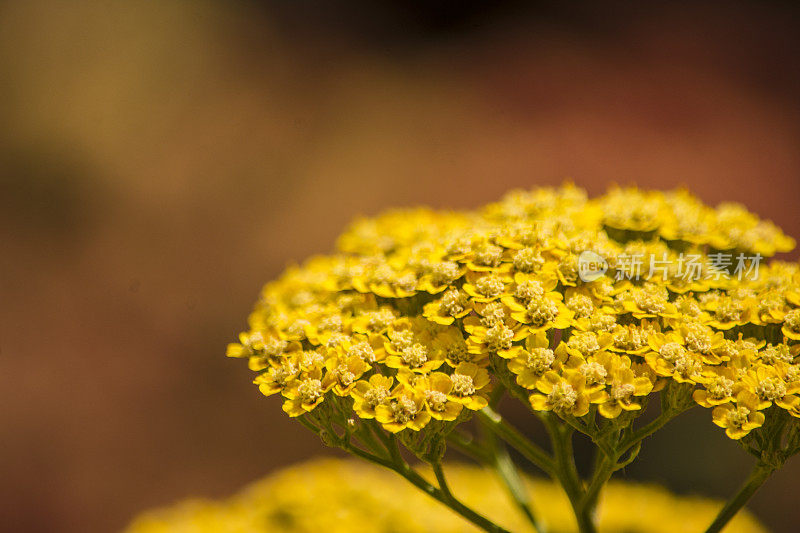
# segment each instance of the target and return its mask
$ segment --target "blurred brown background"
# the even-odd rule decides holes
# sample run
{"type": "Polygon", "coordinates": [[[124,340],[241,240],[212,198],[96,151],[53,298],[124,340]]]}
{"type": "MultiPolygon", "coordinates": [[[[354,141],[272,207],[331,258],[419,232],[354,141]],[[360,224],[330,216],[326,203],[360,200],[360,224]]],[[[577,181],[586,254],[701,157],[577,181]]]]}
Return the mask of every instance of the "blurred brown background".
{"type": "MultiPolygon", "coordinates": [[[[567,177],[597,195],[613,181],[667,189],[685,183],[706,201],[738,200],[800,237],[800,48],[798,11],[784,3],[658,3],[645,8],[500,2],[489,8],[478,2],[238,2],[174,0],[67,4],[33,0],[0,4],[0,530],[20,532],[119,531],[135,512],[189,495],[222,496],[277,467],[324,452],[317,440],[283,415],[277,399],[260,397],[244,364],[224,358],[224,346],[239,331],[262,283],[275,276],[288,262],[331,249],[335,237],[353,215],[413,204],[471,208],[499,197],[507,188],[559,183],[567,177]]],[[[700,409],[648,443],[628,477],[660,482],[678,491],[724,496],[743,478],[752,461],[711,424],[708,413],[700,409]]],[[[800,461],[795,460],[772,479],[752,501],[752,509],[776,531],[794,531],[799,517],[800,461]]]]}

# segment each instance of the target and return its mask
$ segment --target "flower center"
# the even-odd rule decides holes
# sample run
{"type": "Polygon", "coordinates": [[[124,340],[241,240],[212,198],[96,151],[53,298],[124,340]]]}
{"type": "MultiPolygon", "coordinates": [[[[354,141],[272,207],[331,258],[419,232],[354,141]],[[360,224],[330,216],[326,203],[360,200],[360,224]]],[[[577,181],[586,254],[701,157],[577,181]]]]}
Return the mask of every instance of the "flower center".
{"type": "Polygon", "coordinates": [[[447,397],[445,394],[440,391],[432,390],[427,390],[426,393],[426,397],[429,406],[433,411],[440,412],[444,411],[446,407],[447,397]]]}
{"type": "Polygon", "coordinates": [[[504,282],[497,277],[498,276],[491,275],[485,276],[477,280],[475,284],[476,291],[484,297],[494,297],[500,295],[504,289],[504,282]]]}
{"type": "Polygon", "coordinates": [[[553,301],[547,298],[534,298],[529,303],[527,307],[527,313],[530,320],[534,327],[541,327],[551,322],[553,322],[558,314],[558,307],[553,301]]]}
{"type": "Polygon", "coordinates": [[[401,397],[401,398],[394,400],[391,404],[392,415],[397,422],[404,424],[412,420],[418,411],[416,403],[411,399],[406,397],[401,397]]]}
{"type": "Polygon", "coordinates": [[[392,344],[395,349],[399,351],[402,351],[412,346],[414,339],[414,333],[410,330],[405,330],[401,331],[396,331],[390,332],[389,336],[392,344]]]}
{"type": "Polygon", "coordinates": [[[687,356],[675,362],[675,371],[681,376],[686,379],[694,379],[700,376],[702,371],[702,364],[697,359],[687,356]]]}
{"type": "Polygon", "coordinates": [[[555,359],[555,355],[552,349],[538,347],[540,348],[533,348],[528,354],[526,362],[526,367],[537,375],[540,375],[550,369],[555,359]]]}
{"type": "Polygon", "coordinates": [[[471,358],[466,343],[462,340],[448,344],[445,349],[447,359],[455,363],[466,362],[472,359],[471,358]]]}
{"type": "Polygon", "coordinates": [[[440,307],[444,313],[443,314],[454,316],[464,311],[467,300],[465,296],[456,289],[452,289],[445,292],[440,303],[440,307]]]}
{"type": "Polygon", "coordinates": [[[565,382],[561,382],[556,384],[548,396],[548,401],[554,411],[565,411],[571,409],[577,401],[578,395],[577,393],[571,385],[565,382]]]}
{"type": "Polygon", "coordinates": [[[319,322],[318,327],[319,331],[341,332],[343,329],[343,318],[339,315],[333,315],[322,318],[319,322]]]}
{"type": "Polygon", "coordinates": [[[271,337],[264,342],[264,352],[268,357],[273,358],[280,356],[284,352],[288,345],[287,341],[278,339],[273,337],[271,337]]]}
{"type": "Polygon", "coordinates": [[[738,428],[742,428],[748,421],[751,410],[746,407],[742,406],[738,406],[737,408],[729,411],[726,416],[727,423],[731,427],[738,428]]]}
{"type": "Polygon", "coordinates": [[[594,305],[592,301],[588,296],[581,294],[575,294],[567,301],[567,307],[575,313],[576,318],[585,318],[591,316],[594,311],[594,305]]]}
{"type": "Polygon", "coordinates": [[[474,258],[475,263],[482,266],[497,266],[500,262],[502,256],[503,250],[502,248],[490,244],[486,244],[475,251],[474,258]]]}
{"type": "Polygon", "coordinates": [[[453,385],[453,393],[458,396],[465,397],[473,395],[476,391],[473,379],[471,376],[460,374],[453,374],[451,378],[453,385]]]}
{"type": "Polygon", "coordinates": [[[578,278],[579,274],[579,264],[577,256],[572,254],[563,258],[558,267],[559,271],[566,280],[575,282],[578,278]]]}
{"type": "Polygon", "coordinates": [[[786,387],[782,380],[773,377],[769,377],[759,382],[755,389],[756,394],[763,400],[772,401],[783,398],[786,394],[786,387]]]}
{"type": "Polygon", "coordinates": [[[627,383],[615,383],[611,388],[610,394],[613,399],[618,400],[625,400],[630,398],[635,392],[635,388],[633,384],[627,383]]]}
{"type": "Polygon", "coordinates": [[[595,334],[590,332],[573,335],[569,340],[567,345],[585,355],[592,355],[599,351],[600,347],[595,334]]]}
{"type": "Polygon", "coordinates": [[[428,359],[427,349],[423,345],[416,343],[411,346],[404,349],[401,357],[404,363],[405,363],[412,368],[417,368],[423,365],[428,359]]]}
{"type": "Polygon", "coordinates": [[[368,390],[364,395],[364,399],[368,406],[373,409],[377,406],[381,404],[385,401],[389,394],[389,390],[381,386],[377,386],[368,390]]]}
{"type": "Polygon", "coordinates": [[[367,341],[362,341],[352,346],[348,351],[348,356],[352,356],[354,355],[367,362],[371,363],[375,361],[375,356],[374,351],[371,345],[367,341]]]}
{"type": "Polygon", "coordinates": [[[726,398],[732,395],[734,383],[733,381],[723,376],[719,376],[705,386],[708,393],[712,398],[719,399],[726,398]]]}
{"type": "Polygon", "coordinates": [[[777,345],[769,344],[759,354],[762,360],[768,364],[774,364],[780,361],[781,362],[792,363],[794,358],[791,354],[787,345],[783,344],[777,345]]]}
{"type": "Polygon", "coordinates": [[[527,248],[523,248],[516,253],[513,260],[515,268],[519,271],[524,272],[531,272],[540,267],[544,264],[544,259],[538,251],[531,247],[527,248]]]}
{"type": "Polygon", "coordinates": [[[659,355],[668,362],[673,363],[680,359],[684,358],[686,354],[685,348],[677,342],[668,342],[661,346],[659,350],[659,355]]]}
{"type": "Polygon", "coordinates": [[[604,366],[597,362],[591,361],[581,366],[580,370],[588,383],[595,384],[604,384],[607,376],[607,371],[604,366]]]}
{"type": "Polygon", "coordinates": [[[786,314],[785,319],[785,323],[788,328],[793,332],[800,333],[800,309],[795,309],[786,314]]]}
{"type": "Polygon", "coordinates": [[[484,307],[482,313],[481,324],[485,327],[489,328],[494,326],[497,324],[502,322],[505,317],[505,311],[501,303],[493,302],[484,307]]]}
{"type": "Polygon", "coordinates": [[[507,349],[511,347],[514,335],[513,331],[501,322],[499,322],[485,332],[485,340],[489,347],[491,349],[495,351],[503,349],[507,349]]]}
{"type": "Polygon", "coordinates": [[[404,275],[397,278],[393,281],[393,285],[405,291],[410,292],[415,291],[417,284],[417,280],[416,276],[412,273],[408,273],[404,275]]]}
{"type": "Polygon", "coordinates": [[[304,379],[298,387],[297,391],[302,403],[309,404],[315,403],[323,393],[322,385],[320,379],[304,379]]]}
{"type": "Polygon", "coordinates": [[[657,314],[663,312],[666,307],[665,301],[657,296],[643,291],[635,295],[635,301],[638,307],[647,313],[652,314],[657,314]]]}
{"type": "Polygon", "coordinates": [[[707,331],[699,328],[692,328],[688,330],[685,336],[686,343],[689,350],[698,353],[708,353],[711,349],[711,338],[707,331]]]}
{"type": "Polygon", "coordinates": [[[541,283],[535,280],[527,280],[516,286],[514,294],[514,297],[524,302],[528,302],[533,299],[543,297],[545,291],[541,283]]]}
{"type": "Polygon", "coordinates": [[[367,324],[367,330],[374,332],[378,332],[387,328],[395,318],[393,313],[387,309],[382,309],[382,310],[370,312],[367,324]]]}
{"type": "Polygon", "coordinates": [[[640,329],[633,327],[629,327],[621,330],[614,335],[614,343],[617,348],[625,350],[638,350],[646,345],[648,332],[646,329],[640,329]]]}
{"type": "Polygon", "coordinates": [[[346,387],[353,383],[355,381],[356,377],[354,373],[350,371],[346,363],[343,362],[336,367],[335,372],[338,380],[340,384],[346,387]]]}
{"type": "Polygon", "coordinates": [[[458,265],[453,262],[448,261],[444,262],[436,263],[433,268],[431,277],[433,284],[438,286],[443,285],[448,285],[459,277],[459,272],[458,265]]]}

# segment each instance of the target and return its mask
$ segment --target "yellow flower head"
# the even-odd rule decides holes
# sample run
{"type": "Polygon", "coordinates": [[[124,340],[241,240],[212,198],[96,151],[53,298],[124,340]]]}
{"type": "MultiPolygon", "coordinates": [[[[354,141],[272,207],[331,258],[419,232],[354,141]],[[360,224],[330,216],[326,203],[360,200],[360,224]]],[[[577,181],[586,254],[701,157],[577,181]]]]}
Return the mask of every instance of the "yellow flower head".
{"type": "Polygon", "coordinates": [[[264,286],[246,329],[226,350],[229,357],[246,359],[262,394],[281,396],[285,412],[319,427],[332,423],[338,436],[380,428],[405,435],[417,434],[416,442],[426,445],[439,433],[446,434],[489,403],[489,390],[508,390],[536,411],[550,411],[593,428],[595,414],[621,424],[637,415],[649,395],[680,389],[697,404],[713,410],[713,420],[737,440],[763,423],[766,416],[800,415],[800,364],[800,264],[766,259],[795,245],[774,225],[733,202],[709,207],[685,190],[664,192],[615,187],[596,199],[572,184],[561,187],[510,192],[505,198],[474,211],[396,210],[354,221],[340,237],[334,254],[312,258],[264,286]]]}

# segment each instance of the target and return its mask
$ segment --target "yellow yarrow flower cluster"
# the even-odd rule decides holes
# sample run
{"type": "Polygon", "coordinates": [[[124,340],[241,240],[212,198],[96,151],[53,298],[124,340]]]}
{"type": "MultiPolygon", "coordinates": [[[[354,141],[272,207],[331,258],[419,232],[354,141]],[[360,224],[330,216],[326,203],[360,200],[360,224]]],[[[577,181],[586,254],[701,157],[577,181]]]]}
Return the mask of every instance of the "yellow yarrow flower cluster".
{"type": "Polygon", "coordinates": [[[377,217],[357,220],[339,239],[337,254],[315,257],[265,286],[245,332],[228,349],[228,356],[247,358],[262,394],[280,394],[288,416],[340,417],[352,426],[373,418],[388,432],[446,431],[487,405],[489,393],[498,382],[525,397],[532,409],[580,419],[595,411],[608,420],[641,410],[648,396],[674,383],[691,389],[695,403],[713,410],[713,421],[737,440],[780,412],[800,418],[800,269],[797,263],[759,261],[794,247],[794,240],[736,203],[710,208],[684,190],[665,192],[615,188],[595,200],[571,184],[560,188],[510,192],[503,200],[474,212],[440,212],[424,209],[393,211],[377,217]],[[605,270],[587,278],[581,274],[586,257],[602,259],[605,270]]]}
{"type": "MultiPolygon", "coordinates": [[[[288,468],[266,478],[225,501],[189,500],[167,509],[146,512],[134,520],[125,533],[266,533],[271,532],[294,533],[367,531],[377,533],[471,533],[479,530],[447,508],[440,505],[387,471],[352,461],[319,460],[288,468]]],[[[643,533],[674,533],[699,531],[710,521],[720,504],[711,500],[692,497],[677,497],[659,487],[611,482],[598,509],[600,532],[636,531],[643,533]]],[[[511,532],[534,531],[508,499],[506,491],[490,473],[480,468],[456,464],[447,466],[453,481],[457,483],[466,502],[494,517],[511,532]]],[[[569,533],[577,531],[567,500],[557,486],[550,482],[527,478],[525,483],[536,500],[536,510],[550,531],[569,533]]],[[[748,513],[744,511],[725,528],[726,533],[760,533],[766,530],[748,513]]]]}

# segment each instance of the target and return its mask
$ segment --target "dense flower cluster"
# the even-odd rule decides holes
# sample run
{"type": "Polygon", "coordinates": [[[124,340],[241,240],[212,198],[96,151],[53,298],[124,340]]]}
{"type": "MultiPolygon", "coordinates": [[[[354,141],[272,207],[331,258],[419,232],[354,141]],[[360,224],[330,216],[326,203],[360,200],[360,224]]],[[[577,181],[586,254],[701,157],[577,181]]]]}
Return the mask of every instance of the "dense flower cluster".
{"type": "MultiPolygon", "coordinates": [[[[377,533],[474,533],[478,529],[390,473],[365,464],[349,461],[319,460],[280,471],[225,501],[187,501],[169,509],[148,512],[137,518],[125,533],[302,533],[367,531],[377,533]]],[[[673,496],[661,488],[611,482],[599,507],[599,530],[607,532],[674,533],[699,531],[713,516],[719,504],[711,500],[673,496]]],[[[448,470],[468,503],[493,516],[508,530],[522,533],[534,531],[524,518],[511,506],[504,489],[495,478],[479,468],[453,464],[448,470]]],[[[537,480],[526,480],[536,500],[536,507],[549,531],[568,533],[577,531],[567,500],[553,483],[537,480]]],[[[726,527],[726,533],[761,533],[765,531],[749,513],[742,513],[726,527]]]]}
{"type": "Polygon", "coordinates": [[[685,191],[657,192],[617,188],[594,200],[571,184],[559,188],[514,192],[476,212],[440,212],[424,209],[395,211],[355,222],[339,239],[337,254],[312,258],[266,286],[239,342],[228,346],[228,356],[247,358],[263,395],[281,394],[284,409],[290,416],[343,417],[352,426],[374,418],[388,432],[419,432],[429,426],[443,432],[487,405],[491,390],[499,383],[540,412],[550,411],[565,419],[634,417],[651,394],[667,387],[684,389],[696,403],[713,411],[713,421],[737,440],[774,418],[800,417],[800,265],[760,259],[793,249],[794,241],[773,224],[732,203],[710,208],[685,191]],[[605,268],[587,279],[582,273],[584,257],[602,258],[605,268]]]}

